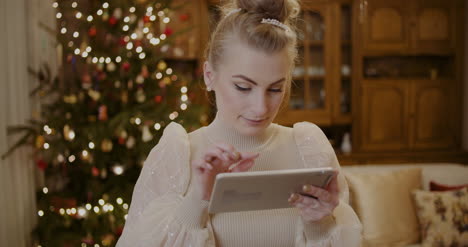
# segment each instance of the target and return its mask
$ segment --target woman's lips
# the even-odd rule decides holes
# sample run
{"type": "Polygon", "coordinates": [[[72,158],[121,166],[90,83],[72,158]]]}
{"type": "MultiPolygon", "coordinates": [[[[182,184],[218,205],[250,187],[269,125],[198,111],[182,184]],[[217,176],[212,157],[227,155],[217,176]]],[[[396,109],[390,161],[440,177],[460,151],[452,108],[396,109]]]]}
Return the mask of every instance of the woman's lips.
{"type": "Polygon", "coordinates": [[[264,123],[267,118],[262,119],[258,120],[253,120],[248,118],[242,117],[251,125],[259,125],[263,123],[264,123]]]}

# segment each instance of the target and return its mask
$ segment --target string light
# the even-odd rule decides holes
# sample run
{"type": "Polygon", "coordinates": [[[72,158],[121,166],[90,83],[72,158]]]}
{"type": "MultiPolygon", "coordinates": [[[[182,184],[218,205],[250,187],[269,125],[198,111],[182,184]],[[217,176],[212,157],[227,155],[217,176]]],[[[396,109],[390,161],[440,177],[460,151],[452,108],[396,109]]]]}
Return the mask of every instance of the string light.
{"type": "Polygon", "coordinates": [[[44,211],[43,210],[39,210],[38,213],[38,214],[40,217],[44,216],[44,211]]]}
{"type": "Polygon", "coordinates": [[[105,60],[106,63],[110,63],[112,61],[110,57],[107,57],[105,60]]]}
{"type": "Polygon", "coordinates": [[[95,213],[99,213],[100,211],[99,207],[95,206],[93,209],[95,213]]]}
{"type": "Polygon", "coordinates": [[[105,2],[104,2],[102,6],[105,10],[106,9],[109,7],[109,3],[105,2]]]}
{"type": "Polygon", "coordinates": [[[102,58],[99,58],[99,63],[104,63],[105,62],[105,58],[104,57],[100,57],[102,58]]]}
{"type": "Polygon", "coordinates": [[[143,49],[141,46],[138,46],[136,49],[137,54],[138,53],[141,53],[143,49]]]}
{"type": "Polygon", "coordinates": [[[156,16],[155,15],[151,15],[150,17],[150,21],[155,21],[156,20],[156,16]]]}
{"type": "Polygon", "coordinates": [[[181,109],[181,110],[185,111],[187,108],[187,106],[184,102],[183,105],[182,103],[180,107],[181,109]]]}
{"type": "Polygon", "coordinates": [[[152,12],[153,10],[153,6],[152,8],[151,6],[147,8],[147,12],[152,12]]]}
{"type": "Polygon", "coordinates": [[[181,89],[181,93],[187,93],[188,90],[186,86],[183,86],[181,89]]]}
{"type": "Polygon", "coordinates": [[[61,33],[64,34],[68,31],[67,30],[64,26],[62,29],[61,27],[61,33]]]}
{"type": "Polygon", "coordinates": [[[146,37],[149,41],[150,40],[153,38],[153,34],[152,33],[148,33],[146,37]]]}
{"type": "Polygon", "coordinates": [[[81,217],[85,217],[87,214],[87,212],[85,208],[81,207],[79,208],[78,209],[78,215],[81,217]]]}
{"type": "Polygon", "coordinates": [[[152,45],[158,45],[160,42],[161,41],[157,38],[152,38],[150,42],[152,45]]]}
{"type": "Polygon", "coordinates": [[[92,209],[92,205],[88,203],[88,204],[85,205],[85,207],[87,210],[91,210],[92,209]]]}
{"type": "Polygon", "coordinates": [[[50,145],[48,143],[44,143],[43,145],[44,149],[47,149],[45,150],[49,149],[50,145]]]}
{"type": "Polygon", "coordinates": [[[119,197],[119,198],[116,199],[117,204],[121,205],[123,203],[123,199],[119,197]]]}
{"type": "Polygon", "coordinates": [[[81,12],[77,12],[76,14],[76,18],[79,19],[82,17],[82,13],[81,12]]]}
{"type": "Polygon", "coordinates": [[[46,194],[48,193],[48,188],[47,187],[43,187],[43,193],[46,194]]]}
{"type": "Polygon", "coordinates": [[[105,202],[103,199],[99,199],[98,203],[102,206],[103,204],[104,206],[105,202]]]}
{"type": "Polygon", "coordinates": [[[132,13],[134,13],[136,9],[134,8],[136,7],[132,7],[128,10],[132,13]]]}
{"type": "Polygon", "coordinates": [[[184,93],[181,97],[181,99],[184,103],[185,102],[188,100],[188,96],[185,94],[184,93]]]}
{"type": "Polygon", "coordinates": [[[163,20],[163,22],[167,24],[168,23],[170,22],[170,18],[169,17],[165,17],[163,20]]]}
{"type": "Polygon", "coordinates": [[[79,38],[79,34],[76,30],[73,34],[73,37],[77,38],[78,36],[79,38]]]}
{"type": "Polygon", "coordinates": [[[165,40],[166,38],[166,34],[161,34],[160,37],[161,40],[165,40]]]}
{"type": "Polygon", "coordinates": [[[131,42],[127,43],[126,47],[129,51],[130,50],[133,48],[133,44],[134,43],[131,42]]]}
{"type": "Polygon", "coordinates": [[[101,16],[103,14],[103,10],[101,9],[100,9],[97,11],[97,15],[101,16]]]}
{"type": "Polygon", "coordinates": [[[155,130],[160,130],[161,129],[161,125],[158,123],[157,122],[154,126],[155,130]]]}
{"type": "Polygon", "coordinates": [[[73,7],[71,8],[76,8],[77,6],[77,2],[73,2],[71,6],[73,7]]]}
{"type": "Polygon", "coordinates": [[[89,45],[86,49],[86,53],[87,51],[88,53],[92,51],[92,49],[89,45]]]}
{"type": "Polygon", "coordinates": [[[90,14],[87,18],[88,23],[89,22],[93,21],[93,16],[91,15],[90,14]]]}
{"type": "Polygon", "coordinates": [[[57,2],[53,2],[52,7],[54,8],[58,8],[58,6],[59,6],[57,2]]]}
{"type": "Polygon", "coordinates": [[[129,26],[128,25],[124,25],[122,29],[124,31],[128,31],[129,30],[129,26]]]}
{"type": "Polygon", "coordinates": [[[87,53],[86,51],[82,53],[82,57],[85,58],[88,56],[88,51],[87,53]]]}
{"type": "Polygon", "coordinates": [[[146,55],[145,53],[141,53],[139,56],[140,59],[144,59],[146,55]]]}
{"type": "Polygon", "coordinates": [[[129,207],[130,206],[126,203],[124,203],[123,206],[124,209],[128,209],[129,207]]]}
{"type": "Polygon", "coordinates": [[[113,172],[117,175],[119,175],[123,174],[124,170],[122,166],[114,166],[113,168],[113,172]]]}
{"type": "Polygon", "coordinates": [[[68,161],[71,163],[73,163],[76,159],[77,158],[73,155],[71,155],[70,157],[69,155],[68,161]]]}
{"type": "Polygon", "coordinates": [[[158,14],[159,18],[160,17],[164,16],[164,12],[163,11],[159,11],[158,14]]]}
{"type": "Polygon", "coordinates": [[[136,118],[135,120],[135,124],[138,125],[142,124],[141,123],[141,119],[140,118],[136,118]]]}
{"type": "Polygon", "coordinates": [[[128,16],[127,15],[124,19],[124,22],[127,23],[130,21],[130,17],[128,16]]]}
{"type": "Polygon", "coordinates": [[[61,208],[60,207],[59,212],[62,216],[63,215],[65,214],[65,209],[61,208]]]}
{"type": "Polygon", "coordinates": [[[163,73],[158,72],[156,75],[156,79],[161,79],[163,75],[161,74],[163,73]]]}
{"type": "Polygon", "coordinates": [[[59,19],[62,17],[62,13],[58,12],[56,15],[56,18],[59,19]]]}

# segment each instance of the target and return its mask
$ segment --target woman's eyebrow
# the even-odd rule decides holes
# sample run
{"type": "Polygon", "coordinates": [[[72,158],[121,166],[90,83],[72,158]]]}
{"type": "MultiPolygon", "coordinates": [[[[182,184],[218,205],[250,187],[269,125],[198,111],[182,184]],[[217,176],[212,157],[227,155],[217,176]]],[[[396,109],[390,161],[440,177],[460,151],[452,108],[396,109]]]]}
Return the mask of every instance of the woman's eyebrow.
{"type": "MultiPolygon", "coordinates": [[[[240,78],[245,80],[255,85],[258,85],[255,81],[243,75],[234,75],[231,77],[236,78],[240,78]]],[[[273,85],[281,82],[285,80],[285,78],[282,78],[270,84],[271,85],[273,85]]]]}

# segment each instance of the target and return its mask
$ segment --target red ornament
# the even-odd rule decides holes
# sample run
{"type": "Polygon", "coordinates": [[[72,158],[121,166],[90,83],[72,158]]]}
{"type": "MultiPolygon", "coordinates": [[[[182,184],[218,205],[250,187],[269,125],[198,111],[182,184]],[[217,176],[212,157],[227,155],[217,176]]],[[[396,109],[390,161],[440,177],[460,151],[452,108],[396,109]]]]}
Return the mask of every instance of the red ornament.
{"type": "Polygon", "coordinates": [[[179,16],[179,20],[183,22],[187,21],[189,18],[190,17],[189,14],[188,14],[184,13],[186,14],[182,14],[179,16]]]}
{"type": "Polygon", "coordinates": [[[98,110],[99,114],[98,113],[98,118],[100,121],[104,121],[108,120],[107,106],[105,105],[101,105],[98,110]]]}
{"type": "Polygon", "coordinates": [[[92,37],[96,36],[97,32],[97,29],[95,27],[91,27],[88,32],[89,36],[92,37]]]}
{"type": "Polygon", "coordinates": [[[99,174],[99,169],[93,166],[91,170],[92,175],[95,177],[97,177],[99,174]]]}
{"type": "Polygon", "coordinates": [[[126,72],[128,72],[130,68],[130,63],[128,62],[124,62],[122,65],[122,69],[126,72]]]}
{"type": "Polygon", "coordinates": [[[119,40],[119,45],[121,46],[125,46],[127,43],[123,37],[122,36],[119,40]]]}
{"type": "Polygon", "coordinates": [[[118,142],[120,145],[124,145],[126,143],[126,139],[122,137],[120,137],[118,138],[118,142]]]}
{"type": "Polygon", "coordinates": [[[162,96],[158,95],[157,94],[154,98],[154,100],[157,104],[158,103],[162,102],[162,96]]]}
{"type": "Polygon", "coordinates": [[[41,160],[37,160],[36,163],[36,164],[40,170],[44,171],[46,169],[48,165],[44,160],[40,159],[41,160]]]}
{"type": "Polygon", "coordinates": [[[116,232],[115,232],[117,236],[121,236],[121,235],[123,231],[123,226],[119,226],[118,228],[117,226],[116,232]]]}
{"type": "Polygon", "coordinates": [[[143,19],[144,23],[148,23],[150,21],[150,17],[146,15],[143,17],[143,19]]]}
{"type": "Polygon", "coordinates": [[[173,30],[171,28],[167,27],[166,27],[163,33],[167,36],[170,36],[173,32],[173,30]]]}
{"type": "Polygon", "coordinates": [[[116,18],[112,16],[112,17],[109,18],[109,24],[113,26],[117,23],[117,19],[116,18]]]}

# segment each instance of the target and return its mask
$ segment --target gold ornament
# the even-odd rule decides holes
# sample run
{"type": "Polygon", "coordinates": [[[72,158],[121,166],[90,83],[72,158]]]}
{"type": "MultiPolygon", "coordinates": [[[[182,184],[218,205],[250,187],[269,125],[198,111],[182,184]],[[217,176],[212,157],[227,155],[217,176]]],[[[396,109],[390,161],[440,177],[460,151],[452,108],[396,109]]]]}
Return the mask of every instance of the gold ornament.
{"type": "Polygon", "coordinates": [[[35,143],[37,149],[42,148],[45,142],[45,138],[41,135],[40,135],[36,137],[36,141],[35,143]]]}
{"type": "Polygon", "coordinates": [[[137,93],[136,94],[136,98],[137,102],[142,103],[146,100],[146,95],[145,95],[143,90],[142,89],[138,89],[137,93]]]}
{"type": "Polygon", "coordinates": [[[162,80],[165,85],[170,85],[172,81],[171,80],[169,77],[164,77],[163,80],[162,80]]]}
{"type": "Polygon", "coordinates": [[[97,91],[91,89],[91,90],[88,91],[88,95],[95,101],[98,101],[100,98],[100,93],[97,91]]]}
{"type": "Polygon", "coordinates": [[[73,94],[72,95],[66,96],[63,97],[64,102],[70,104],[75,104],[77,101],[77,96],[73,94]]]}
{"type": "Polygon", "coordinates": [[[101,144],[101,148],[103,152],[108,152],[112,151],[113,145],[112,141],[108,139],[104,139],[101,144]]]}
{"type": "Polygon", "coordinates": [[[167,68],[167,64],[163,61],[160,61],[157,66],[158,70],[161,70],[162,71],[166,69],[167,68]]]}

